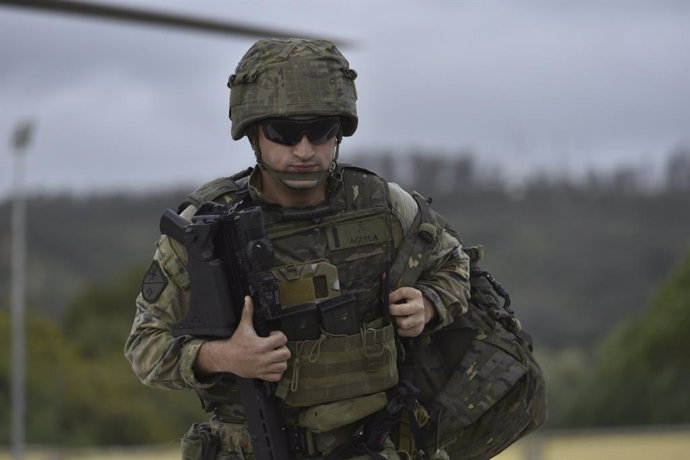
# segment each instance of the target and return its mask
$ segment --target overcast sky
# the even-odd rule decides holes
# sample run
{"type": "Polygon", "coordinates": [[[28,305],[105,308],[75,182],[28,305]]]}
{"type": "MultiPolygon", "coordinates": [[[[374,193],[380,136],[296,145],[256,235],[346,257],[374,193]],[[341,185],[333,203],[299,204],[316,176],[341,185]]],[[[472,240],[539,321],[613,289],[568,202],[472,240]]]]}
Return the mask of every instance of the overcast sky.
{"type": "MultiPolygon", "coordinates": [[[[690,2],[573,2],[327,1],[253,1],[109,0],[113,3],[135,5],[326,36],[354,43],[342,50],[358,74],[360,127],[354,137],[345,139],[340,155],[364,150],[407,153],[416,146],[450,155],[472,148],[485,165],[498,164],[511,178],[542,170],[577,174],[590,168],[606,169],[619,164],[645,165],[656,171],[672,147],[690,143],[690,2]]],[[[12,180],[11,134],[18,121],[30,118],[36,122],[35,137],[27,156],[27,183],[32,191],[140,190],[180,184],[196,184],[250,165],[254,159],[246,141],[232,142],[227,117],[227,78],[254,39],[194,33],[0,7],[0,200],[9,196],[12,180]]]]}

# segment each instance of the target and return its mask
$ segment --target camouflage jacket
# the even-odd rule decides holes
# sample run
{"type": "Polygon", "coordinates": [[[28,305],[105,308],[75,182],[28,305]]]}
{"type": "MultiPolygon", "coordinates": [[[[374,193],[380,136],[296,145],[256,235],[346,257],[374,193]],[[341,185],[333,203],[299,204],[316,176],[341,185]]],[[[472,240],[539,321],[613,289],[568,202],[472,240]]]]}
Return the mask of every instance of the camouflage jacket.
{"type": "MultiPolygon", "coordinates": [[[[155,295],[141,293],[136,300],[136,312],[131,332],[126,342],[125,353],[139,379],[147,385],[173,389],[191,388],[203,395],[214,394],[218,395],[233,389],[221,382],[221,377],[206,379],[198,378],[193,369],[197,353],[204,340],[190,337],[173,337],[170,326],[181,319],[186,312],[189,299],[190,285],[186,269],[186,254],[183,246],[163,235],[157,242],[152,268],[157,266],[164,279],[155,295]]],[[[452,323],[455,318],[467,311],[469,294],[469,261],[456,238],[439,224],[438,236],[419,278],[414,285],[434,305],[437,315],[433,324],[428,324],[424,333],[432,333],[452,323]]],[[[385,187],[387,204],[391,215],[393,247],[397,248],[404,237],[417,229],[413,228],[418,207],[412,196],[395,183],[387,183],[385,187]]],[[[256,171],[249,180],[249,193],[255,204],[270,208],[256,184],[256,171]]],[[[226,192],[215,198],[216,201],[230,203],[234,197],[234,192],[226,192]]],[[[349,191],[338,190],[339,184],[335,184],[330,190],[329,201],[349,191]]],[[[189,219],[194,208],[189,208],[181,214],[189,219]]],[[[212,189],[218,185],[216,181],[201,188],[212,189]]]]}

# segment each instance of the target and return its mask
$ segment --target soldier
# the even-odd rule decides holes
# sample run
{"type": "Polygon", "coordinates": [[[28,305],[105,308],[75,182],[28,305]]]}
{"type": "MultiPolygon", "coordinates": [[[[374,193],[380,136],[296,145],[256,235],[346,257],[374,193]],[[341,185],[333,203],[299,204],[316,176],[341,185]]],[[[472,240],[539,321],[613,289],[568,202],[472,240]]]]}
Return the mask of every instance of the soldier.
{"type": "Polygon", "coordinates": [[[320,337],[292,342],[281,329],[260,337],[252,325],[254,302],[247,295],[237,330],[227,339],[209,339],[189,336],[173,337],[170,326],[182,318],[188,308],[190,287],[184,246],[162,235],[147,277],[156,281],[139,294],[135,321],[126,345],[126,355],[139,379],[146,384],[164,388],[196,390],[212,420],[193,426],[182,441],[183,458],[254,458],[234,376],[275,382],[275,395],[280,401],[282,424],[291,436],[289,458],[410,458],[414,453],[400,451],[389,435],[374,443],[361,441],[362,421],[383,410],[400,380],[396,337],[413,338],[441,331],[469,308],[469,258],[436,213],[428,223],[420,220],[421,199],[363,169],[340,164],[337,157],[343,136],[352,136],[357,128],[355,72],[335,46],[327,41],[296,39],[264,39],[251,46],[229,79],[232,139],[247,137],[256,157],[256,168],[208,183],[190,195],[180,208],[182,217],[190,219],[205,202],[233,203],[241,192],[264,210],[267,232],[274,246],[275,266],[273,270],[279,280],[281,307],[286,310],[306,302],[319,303],[335,296],[352,295],[357,300],[349,316],[359,323],[321,325],[320,337]],[[390,272],[403,246],[416,235],[425,236],[424,257],[405,253],[405,264],[422,264],[413,280],[398,286],[402,274],[390,272]]]}

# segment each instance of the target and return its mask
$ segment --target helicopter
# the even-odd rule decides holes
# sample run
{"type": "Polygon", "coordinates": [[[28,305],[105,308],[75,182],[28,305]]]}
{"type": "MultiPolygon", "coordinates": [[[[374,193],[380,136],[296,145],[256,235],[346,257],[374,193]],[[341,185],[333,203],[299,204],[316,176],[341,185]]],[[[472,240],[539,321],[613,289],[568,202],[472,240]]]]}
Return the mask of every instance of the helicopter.
{"type": "Polygon", "coordinates": [[[305,38],[317,38],[328,39],[340,46],[346,46],[349,44],[343,40],[333,39],[326,37],[316,37],[300,32],[271,28],[261,27],[244,23],[222,21],[206,18],[188,16],[149,9],[101,4],[70,0],[0,0],[0,6],[10,7],[93,18],[146,25],[181,29],[191,31],[260,38],[269,36],[279,38],[286,38],[298,36],[305,38]]]}

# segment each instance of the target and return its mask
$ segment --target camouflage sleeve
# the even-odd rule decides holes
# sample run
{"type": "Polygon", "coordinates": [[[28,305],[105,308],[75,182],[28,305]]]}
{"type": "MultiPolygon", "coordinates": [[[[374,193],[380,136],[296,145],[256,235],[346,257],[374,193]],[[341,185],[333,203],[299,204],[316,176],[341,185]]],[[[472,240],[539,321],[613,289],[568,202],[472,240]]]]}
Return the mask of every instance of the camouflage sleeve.
{"type": "Polygon", "coordinates": [[[153,386],[173,389],[192,388],[205,388],[213,385],[216,380],[200,381],[193,372],[193,366],[199,349],[204,340],[187,337],[173,337],[171,330],[172,324],[180,320],[187,310],[190,291],[189,277],[186,270],[186,253],[184,247],[166,236],[162,236],[157,243],[157,249],[153,261],[142,282],[142,290],[136,300],[136,312],[131,332],[125,344],[125,354],[138,378],[145,384],[153,386]]]}
{"type": "Polygon", "coordinates": [[[434,322],[427,325],[427,331],[432,332],[453,323],[454,319],[463,314],[467,311],[470,288],[469,279],[469,258],[461,249],[459,241],[447,231],[443,230],[436,244],[435,249],[427,261],[426,265],[415,287],[421,291],[424,296],[432,302],[436,309],[437,318],[434,322]]]}
{"type": "MultiPolygon", "coordinates": [[[[427,261],[415,286],[434,305],[437,315],[436,320],[427,326],[426,332],[432,332],[453,323],[454,319],[467,311],[470,287],[469,280],[469,258],[462,250],[460,242],[445,226],[445,220],[435,212],[431,212],[439,229],[439,232],[427,261]]],[[[402,230],[404,235],[411,231],[418,208],[417,204],[410,194],[394,183],[389,183],[393,212],[402,226],[402,230]]]]}

